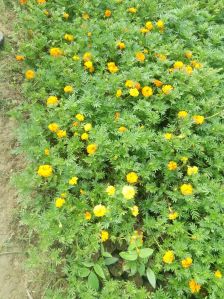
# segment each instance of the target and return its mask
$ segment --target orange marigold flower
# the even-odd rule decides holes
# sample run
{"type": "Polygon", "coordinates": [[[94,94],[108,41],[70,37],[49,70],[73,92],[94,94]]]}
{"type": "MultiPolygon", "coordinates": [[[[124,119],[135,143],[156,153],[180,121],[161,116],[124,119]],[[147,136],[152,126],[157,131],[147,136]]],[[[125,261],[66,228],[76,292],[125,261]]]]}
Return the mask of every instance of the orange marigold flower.
{"type": "Polygon", "coordinates": [[[32,70],[27,70],[25,74],[25,76],[27,80],[31,80],[35,78],[35,72],[32,70]]]}

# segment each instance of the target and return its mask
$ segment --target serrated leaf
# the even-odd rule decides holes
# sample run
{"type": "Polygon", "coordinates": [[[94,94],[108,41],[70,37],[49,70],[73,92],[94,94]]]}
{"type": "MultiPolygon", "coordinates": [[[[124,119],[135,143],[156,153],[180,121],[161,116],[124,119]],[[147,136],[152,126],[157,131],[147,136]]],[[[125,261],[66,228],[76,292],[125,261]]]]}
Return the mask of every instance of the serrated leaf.
{"type": "Polygon", "coordinates": [[[108,265],[106,266],[111,265],[117,262],[118,260],[118,258],[114,257],[109,257],[111,258],[106,258],[105,261],[105,265],[108,265]]]}
{"type": "Polygon", "coordinates": [[[90,272],[91,271],[87,268],[80,268],[78,272],[78,275],[83,278],[88,276],[90,272]]]}
{"type": "Polygon", "coordinates": [[[99,288],[99,281],[97,275],[93,272],[92,271],[88,277],[88,283],[89,287],[95,290],[98,290],[99,288]]]}
{"type": "Polygon", "coordinates": [[[97,275],[103,279],[106,279],[104,272],[102,268],[99,264],[95,264],[94,267],[94,269],[97,275]]]}
{"type": "Polygon", "coordinates": [[[151,248],[143,248],[145,249],[141,249],[139,253],[139,256],[142,258],[146,258],[152,255],[153,251],[151,248]]]}
{"type": "Polygon", "coordinates": [[[120,252],[119,255],[124,259],[130,261],[135,261],[137,258],[138,257],[137,252],[133,251],[129,252],[120,252]]]}
{"type": "Polygon", "coordinates": [[[151,270],[153,269],[147,268],[146,274],[149,282],[152,286],[154,288],[156,288],[156,278],[154,272],[151,270]]]}

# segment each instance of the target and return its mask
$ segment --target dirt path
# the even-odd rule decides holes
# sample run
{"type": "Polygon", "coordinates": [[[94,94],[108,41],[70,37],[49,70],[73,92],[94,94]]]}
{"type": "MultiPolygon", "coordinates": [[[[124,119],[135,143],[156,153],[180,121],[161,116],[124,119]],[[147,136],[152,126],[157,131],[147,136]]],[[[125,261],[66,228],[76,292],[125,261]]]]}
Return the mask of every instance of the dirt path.
{"type": "Polygon", "coordinates": [[[13,229],[12,223],[14,219],[15,215],[14,215],[17,204],[17,197],[16,192],[10,184],[10,177],[12,173],[20,168],[21,162],[19,158],[11,153],[16,143],[14,134],[15,132],[15,123],[6,116],[7,109],[17,101],[19,101],[20,96],[16,87],[13,81],[15,80],[12,72],[10,72],[10,66],[14,62],[10,50],[13,44],[13,38],[11,30],[14,17],[3,12],[0,0],[0,9],[1,13],[0,20],[0,30],[5,34],[7,42],[6,46],[9,50],[5,51],[0,48],[0,152],[1,156],[0,165],[0,246],[0,299],[27,299],[26,286],[26,281],[27,281],[23,267],[23,261],[24,257],[23,250],[16,240],[16,235],[13,229]]]}

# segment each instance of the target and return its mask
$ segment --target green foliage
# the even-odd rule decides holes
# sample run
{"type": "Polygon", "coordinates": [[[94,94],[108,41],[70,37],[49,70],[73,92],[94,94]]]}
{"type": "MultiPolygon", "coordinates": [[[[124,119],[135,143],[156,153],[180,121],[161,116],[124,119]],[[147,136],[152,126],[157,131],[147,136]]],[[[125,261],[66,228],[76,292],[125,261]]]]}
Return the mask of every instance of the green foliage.
{"type": "Polygon", "coordinates": [[[113,0],[71,1],[67,0],[51,1],[41,5],[32,0],[28,0],[18,11],[25,36],[18,54],[25,55],[25,61],[21,62],[23,75],[28,69],[35,70],[35,78],[31,80],[24,79],[23,90],[26,101],[12,113],[20,122],[18,133],[21,151],[27,156],[27,169],[15,180],[21,191],[21,223],[29,228],[29,236],[34,245],[29,252],[31,267],[43,267],[56,277],[45,293],[45,298],[147,299],[192,298],[221,298],[223,293],[223,278],[217,278],[214,274],[216,270],[224,272],[223,201],[224,136],[223,114],[223,56],[222,37],[224,29],[222,14],[222,1],[175,1],[146,1],[113,0]],[[40,165],[51,165],[53,174],[42,178],[37,172],[40,165]],[[66,131],[66,136],[61,138],[58,130],[52,133],[47,126],[56,122],[62,131],[66,131]],[[128,185],[134,188],[135,195],[128,200],[123,188],[128,185]],[[193,280],[202,287],[193,295],[188,283],[193,280]],[[148,20],[153,23],[153,29],[146,33],[139,32],[148,20]],[[96,215],[94,208],[100,205],[106,206],[106,215],[96,215]],[[94,70],[86,66],[85,52],[90,52],[94,70]],[[126,80],[132,80],[132,86],[139,94],[135,97],[131,96],[126,80]],[[63,54],[58,57],[50,56],[49,51],[53,48],[60,48],[63,54]],[[57,96],[58,104],[52,106],[45,104],[50,96],[57,96]],[[108,62],[113,62],[120,69],[112,74],[108,69],[108,62]],[[146,97],[142,92],[144,86],[152,87],[153,95],[146,97]],[[173,251],[174,259],[167,263],[164,258],[165,252],[173,251]],[[182,260],[192,257],[192,265],[183,268],[182,260]],[[89,144],[94,144],[98,147],[93,154],[87,152],[89,144]],[[144,53],[145,60],[141,62],[136,59],[137,52],[144,53]],[[73,93],[64,93],[64,87],[69,85],[74,88],[73,93]],[[74,41],[70,42],[64,39],[65,34],[74,35],[74,41]],[[126,176],[133,172],[138,176],[133,182],[126,176]],[[156,23],[160,19],[164,21],[164,29],[159,29],[156,23]],[[119,49],[117,45],[119,41],[125,42],[125,49],[119,49]],[[189,167],[197,166],[195,174],[189,174],[189,167]],[[179,60],[185,64],[179,70],[175,65],[179,60]],[[171,84],[171,90],[167,95],[163,88],[171,84]],[[106,8],[112,12],[110,18],[104,15],[106,8]],[[129,7],[137,7],[136,13],[128,12],[129,7]],[[68,183],[74,177],[78,178],[77,184],[68,183]],[[90,123],[93,129],[87,131],[84,126],[90,123]],[[158,87],[154,80],[160,80],[163,85],[158,87]],[[188,194],[180,187],[187,184],[188,194]],[[187,115],[180,117],[179,111],[186,111],[187,115]],[[116,187],[109,195],[108,186],[116,187]],[[58,197],[62,202],[61,206],[56,206],[58,197]],[[88,133],[88,140],[83,139],[83,133],[88,133]],[[172,134],[171,139],[164,138],[167,133],[172,134]],[[68,20],[62,16],[65,12],[69,14],[68,20]],[[117,97],[117,90],[122,90],[122,95],[117,97]],[[189,192],[189,184],[194,190],[189,192]],[[199,116],[199,123],[194,119],[199,116]],[[103,235],[105,231],[110,235],[103,235]]]}

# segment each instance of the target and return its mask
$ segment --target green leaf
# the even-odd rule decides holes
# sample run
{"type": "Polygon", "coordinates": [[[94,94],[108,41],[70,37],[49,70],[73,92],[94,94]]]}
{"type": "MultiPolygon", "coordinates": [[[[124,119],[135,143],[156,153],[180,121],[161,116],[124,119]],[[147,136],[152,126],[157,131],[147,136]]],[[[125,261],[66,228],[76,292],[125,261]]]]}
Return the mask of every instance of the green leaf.
{"type": "Polygon", "coordinates": [[[90,272],[91,271],[87,268],[80,268],[78,272],[78,275],[83,278],[88,276],[90,272]]]}
{"type": "Polygon", "coordinates": [[[82,262],[83,265],[89,268],[90,266],[91,268],[94,264],[91,262],[82,262]]]}
{"type": "Polygon", "coordinates": [[[142,258],[146,258],[152,255],[153,251],[152,249],[148,248],[143,248],[145,249],[141,249],[139,253],[139,256],[142,258]]]}
{"type": "Polygon", "coordinates": [[[95,264],[94,267],[94,269],[97,275],[103,279],[106,279],[104,272],[102,268],[99,264],[95,264]]]}
{"type": "Polygon", "coordinates": [[[111,257],[113,256],[108,252],[104,252],[102,255],[102,256],[110,258],[111,257]]]}
{"type": "Polygon", "coordinates": [[[151,270],[153,269],[147,268],[146,274],[149,282],[152,286],[154,289],[156,286],[156,278],[154,272],[151,270]]]}
{"type": "Polygon", "coordinates": [[[106,266],[111,265],[117,262],[118,260],[118,258],[116,257],[112,257],[110,258],[106,258],[105,261],[105,265],[108,265],[106,266]]]}
{"type": "Polygon", "coordinates": [[[133,251],[128,251],[130,252],[120,252],[119,255],[124,259],[130,261],[135,261],[137,258],[138,257],[137,252],[133,251]]]}
{"type": "Polygon", "coordinates": [[[88,284],[92,289],[97,290],[99,289],[99,281],[97,275],[93,272],[91,272],[88,278],[88,284]]]}

